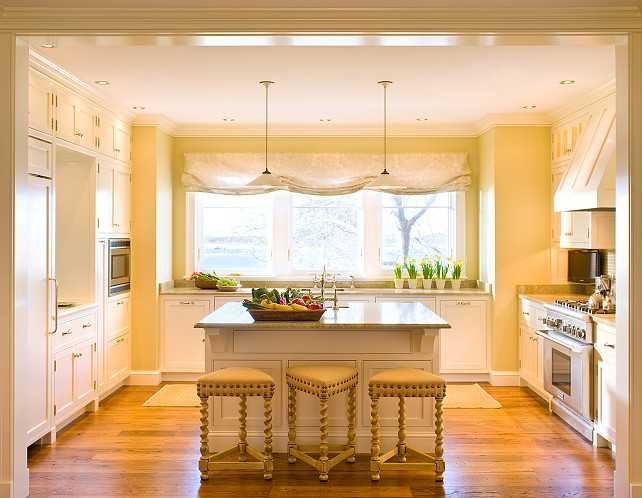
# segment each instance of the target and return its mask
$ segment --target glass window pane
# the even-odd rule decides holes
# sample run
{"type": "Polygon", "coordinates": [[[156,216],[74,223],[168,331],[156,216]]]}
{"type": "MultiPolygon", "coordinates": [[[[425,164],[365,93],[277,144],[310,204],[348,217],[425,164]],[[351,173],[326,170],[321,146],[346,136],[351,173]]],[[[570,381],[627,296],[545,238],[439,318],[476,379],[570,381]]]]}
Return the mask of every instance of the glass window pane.
{"type": "Polygon", "coordinates": [[[203,228],[203,268],[207,270],[267,270],[270,258],[272,223],[272,198],[270,194],[250,196],[231,196],[211,194],[203,194],[203,208],[202,212],[203,228]]]}
{"type": "Polygon", "coordinates": [[[450,202],[449,196],[454,195],[446,193],[429,196],[399,196],[385,195],[382,201],[382,268],[388,269],[402,257],[412,256],[418,261],[425,255],[432,257],[437,254],[446,257],[451,255],[448,232],[450,224],[450,217],[454,215],[450,202]]]}
{"type": "Polygon", "coordinates": [[[325,264],[328,271],[357,271],[360,259],[361,204],[359,194],[329,197],[295,194],[293,198],[292,221],[292,262],[294,270],[303,271],[317,271],[325,264]]]}

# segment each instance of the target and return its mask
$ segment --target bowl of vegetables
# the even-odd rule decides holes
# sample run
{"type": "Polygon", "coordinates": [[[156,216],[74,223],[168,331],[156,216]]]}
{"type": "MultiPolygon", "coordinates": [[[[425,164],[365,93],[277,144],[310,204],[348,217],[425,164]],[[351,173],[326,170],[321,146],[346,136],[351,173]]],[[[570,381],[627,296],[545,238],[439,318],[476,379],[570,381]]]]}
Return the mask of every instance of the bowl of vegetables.
{"type": "Polygon", "coordinates": [[[216,289],[219,278],[215,272],[195,272],[190,276],[190,280],[194,280],[195,286],[199,288],[208,289],[216,289]]]}
{"type": "Polygon", "coordinates": [[[326,310],[319,296],[313,296],[306,294],[299,290],[287,287],[284,292],[280,292],[276,289],[269,290],[265,288],[252,289],[252,300],[244,300],[243,305],[248,311],[255,321],[260,321],[266,320],[281,321],[318,321],[326,310]]]}
{"type": "Polygon", "coordinates": [[[238,290],[241,286],[237,281],[233,279],[229,279],[219,278],[217,285],[218,290],[231,292],[232,291],[238,290]]]}

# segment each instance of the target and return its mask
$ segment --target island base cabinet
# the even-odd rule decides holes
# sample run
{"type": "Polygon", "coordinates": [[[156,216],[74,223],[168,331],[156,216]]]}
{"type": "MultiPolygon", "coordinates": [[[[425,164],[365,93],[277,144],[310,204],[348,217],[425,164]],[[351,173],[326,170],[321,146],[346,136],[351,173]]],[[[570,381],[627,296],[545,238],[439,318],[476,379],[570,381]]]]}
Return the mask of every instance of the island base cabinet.
{"type": "Polygon", "coordinates": [[[54,356],[54,415],[56,424],[60,423],[78,408],[92,400],[95,392],[94,386],[95,346],[95,338],[57,352],[54,356]]]}
{"type": "Polygon", "coordinates": [[[130,333],[129,332],[108,342],[108,384],[110,387],[120,382],[128,377],[130,373],[131,367],[130,359],[131,351],[130,333]]]}
{"type": "Polygon", "coordinates": [[[475,372],[486,372],[488,366],[487,307],[486,301],[463,300],[447,300],[441,299],[439,305],[439,315],[450,324],[451,328],[440,333],[440,372],[448,373],[475,372]]]}

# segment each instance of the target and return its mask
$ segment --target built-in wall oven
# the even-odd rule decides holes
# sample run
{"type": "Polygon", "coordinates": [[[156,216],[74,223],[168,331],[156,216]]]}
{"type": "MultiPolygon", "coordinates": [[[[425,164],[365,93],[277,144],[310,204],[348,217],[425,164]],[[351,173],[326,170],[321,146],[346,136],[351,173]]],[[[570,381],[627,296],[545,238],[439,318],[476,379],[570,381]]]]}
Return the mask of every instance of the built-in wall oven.
{"type": "Polygon", "coordinates": [[[109,239],[109,254],[108,258],[109,284],[109,297],[121,293],[126,292],[130,290],[130,239],[109,239]]]}

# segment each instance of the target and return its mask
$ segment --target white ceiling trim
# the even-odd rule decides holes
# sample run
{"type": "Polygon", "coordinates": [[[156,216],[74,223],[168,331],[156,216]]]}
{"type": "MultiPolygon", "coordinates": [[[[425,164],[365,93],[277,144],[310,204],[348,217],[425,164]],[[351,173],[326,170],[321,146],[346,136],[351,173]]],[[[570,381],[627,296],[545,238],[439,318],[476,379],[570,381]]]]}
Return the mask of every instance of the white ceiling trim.
{"type": "Polygon", "coordinates": [[[642,19],[639,8],[634,6],[606,7],[465,8],[216,8],[199,9],[181,8],[42,8],[0,7],[0,32],[35,35],[44,33],[97,32],[115,34],[145,31],[151,34],[155,31],[164,33],[251,32],[378,32],[383,33],[424,31],[474,33],[482,23],[485,33],[514,31],[555,33],[560,28],[565,33],[585,31],[608,32],[642,28],[642,19]]]}
{"type": "Polygon", "coordinates": [[[614,79],[609,81],[580,97],[569,102],[551,114],[551,123],[555,124],[569,117],[576,112],[580,110],[588,107],[598,102],[615,94],[616,88],[616,83],[614,79]]]}
{"type": "Polygon", "coordinates": [[[527,116],[521,114],[505,113],[507,114],[491,113],[482,118],[473,128],[475,136],[479,136],[491,128],[498,126],[550,126],[551,122],[549,116],[544,114],[534,114],[527,116]]]}
{"type": "Polygon", "coordinates": [[[168,118],[164,115],[159,115],[145,114],[143,115],[138,115],[132,122],[133,126],[154,126],[158,127],[162,129],[169,134],[173,136],[177,136],[177,126],[172,120],[168,118]]]}

